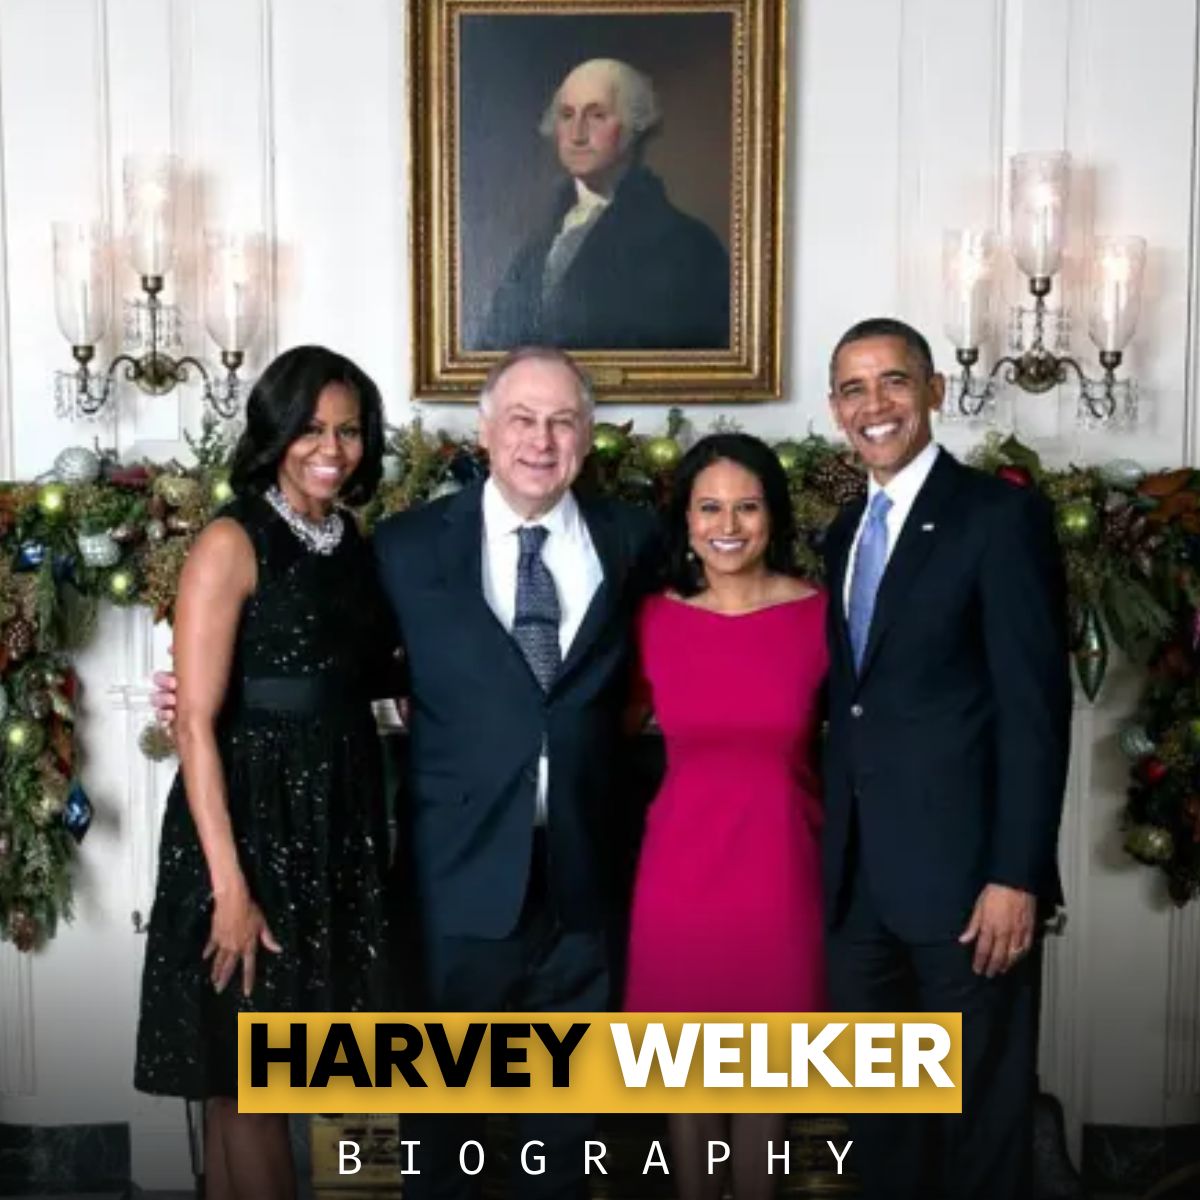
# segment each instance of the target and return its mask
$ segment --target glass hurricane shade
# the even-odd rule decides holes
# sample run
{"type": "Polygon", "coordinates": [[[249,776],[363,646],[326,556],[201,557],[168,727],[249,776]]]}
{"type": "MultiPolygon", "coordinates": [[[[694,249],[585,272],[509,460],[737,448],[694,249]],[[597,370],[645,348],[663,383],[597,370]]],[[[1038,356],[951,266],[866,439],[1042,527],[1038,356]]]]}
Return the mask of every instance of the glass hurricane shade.
{"type": "Polygon", "coordinates": [[[1146,249],[1145,240],[1137,236],[1097,237],[1093,245],[1088,300],[1089,336],[1100,351],[1123,352],[1134,332],[1139,314],[1146,249]]]}
{"type": "Polygon", "coordinates": [[[957,349],[977,348],[987,338],[991,328],[990,311],[991,280],[993,276],[996,247],[995,235],[991,231],[972,229],[944,231],[943,242],[944,325],[947,337],[957,349]]]}
{"type": "Polygon", "coordinates": [[[1069,156],[1065,153],[1026,153],[1013,156],[1010,165],[1010,204],[1012,253],[1020,270],[1029,277],[1051,277],[1059,270],[1063,248],[1068,190],[1069,156]]]}
{"type": "Polygon", "coordinates": [[[95,345],[104,335],[109,323],[111,287],[110,243],[107,228],[100,224],[83,224],[61,221],[52,224],[56,316],[60,330],[71,346],[95,345]]]}
{"type": "Polygon", "coordinates": [[[205,238],[205,282],[204,305],[206,327],[214,342],[225,352],[245,351],[255,334],[262,315],[262,282],[264,274],[264,244],[261,234],[216,231],[207,231],[205,238]]]}
{"type": "Polygon", "coordinates": [[[179,174],[179,159],[170,155],[135,155],[125,158],[124,170],[125,230],[128,256],[131,266],[142,277],[164,276],[172,266],[175,250],[176,193],[179,174]]]}

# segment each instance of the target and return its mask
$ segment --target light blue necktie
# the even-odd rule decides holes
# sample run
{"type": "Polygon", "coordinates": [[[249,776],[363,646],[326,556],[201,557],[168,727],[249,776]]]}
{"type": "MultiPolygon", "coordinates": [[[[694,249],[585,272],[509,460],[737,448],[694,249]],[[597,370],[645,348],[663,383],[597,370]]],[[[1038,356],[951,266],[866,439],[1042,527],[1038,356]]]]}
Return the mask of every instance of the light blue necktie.
{"type": "Polygon", "coordinates": [[[858,543],[849,595],[848,614],[849,631],[856,670],[860,670],[867,642],[877,594],[887,562],[888,533],[886,519],[893,502],[883,490],[878,490],[871,500],[858,543]]]}

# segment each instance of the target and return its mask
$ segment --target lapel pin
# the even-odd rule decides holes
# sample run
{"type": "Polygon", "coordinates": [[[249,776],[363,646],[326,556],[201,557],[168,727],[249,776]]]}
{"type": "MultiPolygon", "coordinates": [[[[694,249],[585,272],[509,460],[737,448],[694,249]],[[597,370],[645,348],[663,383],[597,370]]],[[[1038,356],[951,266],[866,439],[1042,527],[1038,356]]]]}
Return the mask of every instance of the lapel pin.
{"type": "Polygon", "coordinates": [[[924,523],[921,528],[922,528],[922,532],[932,532],[935,527],[934,523],[924,523]]]}

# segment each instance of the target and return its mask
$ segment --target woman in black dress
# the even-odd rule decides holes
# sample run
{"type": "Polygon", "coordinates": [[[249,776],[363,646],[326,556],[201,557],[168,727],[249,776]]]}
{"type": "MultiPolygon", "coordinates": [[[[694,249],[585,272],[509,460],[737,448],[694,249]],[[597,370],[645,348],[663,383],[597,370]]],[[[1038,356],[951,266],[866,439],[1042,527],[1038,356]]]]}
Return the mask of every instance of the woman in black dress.
{"type": "Polygon", "coordinates": [[[181,768],[167,802],[143,979],[135,1084],[142,1091],[206,1100],[206,1195],[286,1200],[296,1192],[285,1117],[236,1112],[236,1016],[239,1011],[391,1009],[393,956],[388,936],[388,845],[380,752],[369,699],[388,692],[394,629],[377,585],[370,548],[338,502],[361,503],[373,493],[382,474],[383,420],[379,390],[355,364],[326,349],[306,345],[283,353],[269,366],[248,397],[245,431],[235,451],[231,479],[238,498],[197,538],[181,577],[173,635],[178,686],[175,728],[181,768]]]}

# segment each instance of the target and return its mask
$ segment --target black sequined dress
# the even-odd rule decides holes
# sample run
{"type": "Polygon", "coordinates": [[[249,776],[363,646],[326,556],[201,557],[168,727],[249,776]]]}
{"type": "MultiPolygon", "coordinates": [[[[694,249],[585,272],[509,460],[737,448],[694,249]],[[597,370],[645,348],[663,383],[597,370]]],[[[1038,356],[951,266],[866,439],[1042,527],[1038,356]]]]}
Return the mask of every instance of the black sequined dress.
{"type": "Polygon", "coordinates": [[[262,498],[237,500],[224,512],[241,523],[254,543],[258,573],[257,588],[242,612],[228,694],[216,727],[232,826],[244,876],[283,952],[258,951],[254,995],[243,998],[239,971],[220,995],[215,994],[201,955],[211,929],[212,897],[208,872],[190,814],[180,773],[168,797],[160,842],[157,888],[146,945],[134,1085],[142,1091],[195,1098],[236,1094],[236,1012],[393,1010],[396,961],[389,930],[392,900],[387,880],[389,851],[380,748],[369,700],[386,688],[394,631],[376,580],[371,549],[348,517],[342,540],[329,556],[312,552],[262,498]]]}

